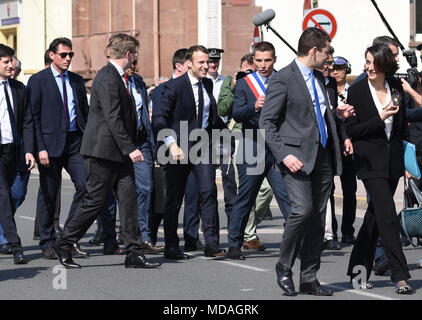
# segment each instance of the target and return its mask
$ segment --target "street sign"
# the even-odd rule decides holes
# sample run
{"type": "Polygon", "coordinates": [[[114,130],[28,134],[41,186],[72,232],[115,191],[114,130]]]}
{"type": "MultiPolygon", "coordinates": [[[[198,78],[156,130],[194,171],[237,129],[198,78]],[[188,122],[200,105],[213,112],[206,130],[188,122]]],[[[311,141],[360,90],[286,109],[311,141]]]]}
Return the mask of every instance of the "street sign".
{"type": "Polygon", "coordinates": [[[310,11],[305,15],[302,28],[304,30],[309,27],[316,27],[324,31],[329,34],[332,40],[336,34],[337,30],[337,23],[333,15],[329,11],[322,9],[315,9],[310,11]]]}

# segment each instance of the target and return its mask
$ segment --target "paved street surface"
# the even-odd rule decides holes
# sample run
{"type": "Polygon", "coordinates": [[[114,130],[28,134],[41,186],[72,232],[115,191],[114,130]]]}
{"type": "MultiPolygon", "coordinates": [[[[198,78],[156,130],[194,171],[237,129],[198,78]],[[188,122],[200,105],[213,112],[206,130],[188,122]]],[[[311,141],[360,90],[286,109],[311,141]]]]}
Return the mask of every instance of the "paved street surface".
{"type": "MultiPolygon", "coordinates": [[[[371,290],[353,290],[346,276],[346,269],[351,250],[350,246],[338,251],[324,251],[322,255],[322,265],[318,275],[321,283],[325,284],[335,291],[334,296],[329,298],[317,298],[309,296],[285,297],[277,285],[274,268],[278,258],[280,240],[282,235],[283,220],[278,209],[273,207],[274,220],[263,221],[259,228],[260,238],[267,248],[264,252],[245,252],[247,260],[240,262],[229,261],[220,259],[209,260],[204,258],[202,252],[193,253],[190,260],[178,262],[166,259],[162,256],[148,256],[154,261],[163,263],[160,268],[151,270],[137,269],[124,269],[124,256],[102,256],[102,247],[89,246],[88,241],[93,235],[96,226],[91,227],[81,244],[91,254],[91,258],[75,260],[84,267],[80,270],[68,270],[66,281],[60,284],[68,288],[64,290],[56,290],[53,285],[57,280],[57,261],[42,260],[38,243],[32,240],[38,182],[36,171],[31,177],[29,185],[27,199],[16,215],[16,221],[29,264],[21,267],[13,265],[11,255],[0,255],[0,300],[13,299],[128,299],[177,300],[243,300],[247,301],[260,300],[338,299],[357,300],[386,300],[391,299],[418,300],[422,299],[422,269],[417,269],[415,264],[422,253],[420,248],[405,247],[405,252],[412,276],[410,283],[417,292],[411,296],[399,296],[395,293],[388,277],[371,276],[375,287],[371,290]]],[[[61,222],[64,223],[73,193],[73,187],[69,179],[65,179],[63,185],[61,222]]],[[[226,218],[220,200],[220,213],[222,228],[221,237],[222,247],[227,248],[226,218]]],[[[363,213],[365,192],[360,184],[358,195],[360,199],[356,230],[361,225],[363,213]]],[[[299,260],[294,267],[294,279],[298,290],[299,260]]],[[[341,223],[341,197],[337,196],[337,210],[339,223],[341,223]]],[[[401,207],[402,186],[397,194],[397,208],[401,207]]],[[[341,189],[337,182],[336,194],[341,195],[341,189]]],[[[162,229],[160,229],[159,242],[163,241],[162,229]]]]}

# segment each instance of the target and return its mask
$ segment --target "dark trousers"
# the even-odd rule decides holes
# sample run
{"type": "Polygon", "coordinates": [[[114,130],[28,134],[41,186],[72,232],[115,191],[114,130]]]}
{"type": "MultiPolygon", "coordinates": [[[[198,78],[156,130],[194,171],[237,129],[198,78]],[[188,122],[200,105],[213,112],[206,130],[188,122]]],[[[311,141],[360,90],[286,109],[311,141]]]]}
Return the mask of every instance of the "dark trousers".
{"type": "Polygon", "coordinates": [[[177,234],[178,222],[178,216],[181,206],[189,174],[193,171],[197,183],[197,187],[199,194],[199,201],[201,207],[204,239],[207,247],[214,247],[219,245],[218,213],[217,209],[217,190],[215,182],[215,166],[212,164],[168,164],[165,170],[165,177],[167,189],[165,210],[164,217],[164,223],[165,243],[166,247],[179,247],[179,238],[177,234]]]}
{"type": "MultiPolygon", "coordinates": [[[[60,226],[60,222],[61,202],[61,193],[62,177],[60,174],[59,185],[57,192],[55,205],[54,222],[54,227],[56,231],[60,226]]],[[[41,186],[39,186],[38,191],[37,199],[36,216],[34,224],[34,236],[39,236],[39,218],[41,208],[45,208],[46,207],[42,205],[45,201],[43,197],[43,194],[41,190],[41,186]]],[[[43,213],[41,214],[45,214],[47,213],[43,213]]]]}
{"type": "Polygon", "coordinates": [[[134,169],[133,164],[128,160],[123,163],[88,157],[86,157],[84,161],[87,174],[86,187],[86,193],[80,207],[64,228],[63,236],[57,243],[58,248],[63,251],[67,251],[71,249],[72,244],[80,240],[98,217],[105,206],[113,188],[117,197],[119,207],[120,221],[122,227],[123,239],[125,250],[127,255],[141,253],[141,239],[138,222],[138,205],[134,169]]]}
{"type": "Polygon", "coordinates": [[[326,206],[332,189],[333,179],[333,159],[329,150],[323,148],[320,144],[314,169],[310,175],[299,173],[294,174],[289,172],[282,173],[285,181],[291,202],[291,213],[286,222],[282,241],[280,247],[280,260],[281,265],[288,269],[291,269],[300,250],[301,266],[300,283],[308,283],[316,280],[316,274],[320,267],[320,257],[323,246],[324,232],[326,213],[326,206]]]}
{"type": "Polygon", "coordinates": [[[192,170],[188,177],[185,189],[184,206],[183,228],[183,232],[185,244],[195,245],[199,239],[200,216],[199,193],[197,184],[194,172],[192,170]]]}
{"type": "Polygon", "coordinates": [[[235,172],[233,163],[228,164],[220,163],[220,167],[222,174],[222,182],[224,194],[225,212],[228,221],[228,225],[231,220],[231,216],[234,204],[237,194],[237,188],[238,188],[235,177],[235,172]]]}
{"type": "Polygon", "coordinates": [[[21,241],[18,235],[14,216],[15,210],[10,203],[12,203],[10,189],[16,176],[16,146],[13,144],[7,144],[5,145],[0,145],[0,218],[0,222],[4,230],[4,234],[7,241],[8,242],[13,253],[20,251],[22,251],[21,241]]]}
{"type": "Polygon", "coordinates": [[[266,177],[273,190],[275,198],[286,221],[291,212],[289,196],[281,173],[274,165],[274,160],[271,152],[267,150],[265,157],[265,165],[264,172],[258,175],[248,174],[247,172],[248,168],[255,168],[257,164],[237,164],[239,175],[239,187],[237,196],[235,200],[234,206],[232,211],[228,237],[228,243],[230,247],[235,247],[239,248],[242,246],[244,239],[244,233],[249,217],[250,212],[254,205],[260,188],[265,177],[266,177]]]}
{"type": "Polygon", "coordinates": [[[68,223],[80,205],[84,195],[85,191],[86,174],[82,156],[79,152],[81,141],[81,135],[79,132],[67,134],[66,144],[62,156],[56,158],[50,157],[50,167],[46,167],[39,165],[40,179],[40,184],[43,197],[39,197],[38,201],[39,210],[38,221],[40,236],[40,245],[43,250],[54,245],[56,239],[55,236],[54,219],[56,211],[57,199],[57,195],[61,180],[62,169],[65,168],[71,178],[75,188],[75,193],[73,199],[65,225],[68,223]]]}
{"type": "Polygon", "coordinates": [[[369,279],[372,269],[378,237],[380,237],[387,257],[392,269],[392,281],[396,282],[409,279],[410,277],[405,256],[402,249],[402,245],[400,237],[400,227],[393,197],[398,183],[398,179],[393,180],[389,180],[385,178],[375,178],[363,180],[364,185],[370,196],[370,201],[365,216],[363,224],[359,232],[351,255],[347,274],[353,278],[356,274],[353,269],[357,266],[365,266],[367,273],[367,281],[369,279]]]}
{"type": "Polygon", "coordinates": [[[343,214],[342,218],[341,231],[343,236],[353,236],[355,231],[353,225],[355,221],[356,217],[356,209],[357,203],[356,196],[357,188],[356,171],[354,166],[352,156],[342,157],[343,171],[340,177],[343,194],[343,214]]]}

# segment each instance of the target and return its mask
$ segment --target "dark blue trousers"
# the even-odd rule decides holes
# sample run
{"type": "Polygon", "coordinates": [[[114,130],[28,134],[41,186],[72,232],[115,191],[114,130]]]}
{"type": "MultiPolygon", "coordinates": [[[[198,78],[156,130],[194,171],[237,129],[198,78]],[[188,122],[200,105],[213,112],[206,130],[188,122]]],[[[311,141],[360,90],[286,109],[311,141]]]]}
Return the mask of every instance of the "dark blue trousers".
{"type": "Polygon", "coordinates": [[[242,163],[237,165],[239,176],[239,184],[238,193],[233,207],[229,229],[228,240],[229,247],[235,247],[239,248],[242,246],[244,238],[244,231],[252,208],[255,203],[259,190],[264,179],[266,177],[273,190],[276,200],[283,215],[286,220],[290,214],[291,210],[288,194],[281,172],[275,168],[273,156],[270,151],[266,151],[265,160],[265,167],[263,173],[258,175],[247,174],[247,168],[256,168],[256,164],[250,164],[242,163]]]}

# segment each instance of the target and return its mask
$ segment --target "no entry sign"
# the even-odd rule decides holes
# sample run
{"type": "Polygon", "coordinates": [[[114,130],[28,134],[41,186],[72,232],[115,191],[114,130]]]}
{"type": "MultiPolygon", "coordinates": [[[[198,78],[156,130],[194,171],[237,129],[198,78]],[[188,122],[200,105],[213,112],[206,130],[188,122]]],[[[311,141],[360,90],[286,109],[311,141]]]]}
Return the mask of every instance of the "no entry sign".
{"type": "Polygon", "coordinates": [[[336,35],[337,29],[337,23],[333,15],[329,11],[321,9],[315,9],[308,12],[305,16],[303,22],[303,30],[309,27],[316,27],[326,32],[332,39],[336,35]]]}

